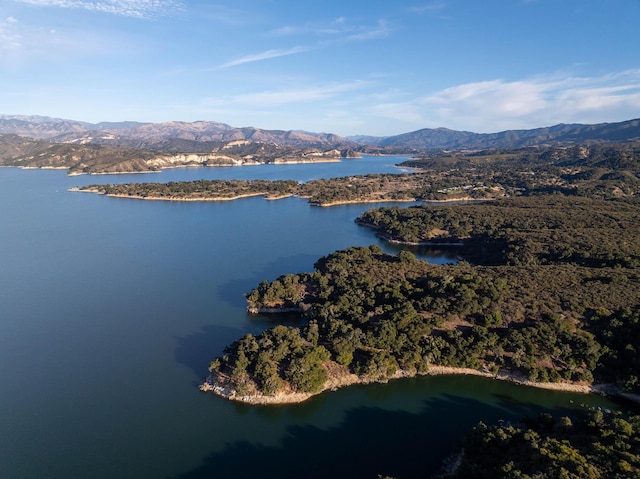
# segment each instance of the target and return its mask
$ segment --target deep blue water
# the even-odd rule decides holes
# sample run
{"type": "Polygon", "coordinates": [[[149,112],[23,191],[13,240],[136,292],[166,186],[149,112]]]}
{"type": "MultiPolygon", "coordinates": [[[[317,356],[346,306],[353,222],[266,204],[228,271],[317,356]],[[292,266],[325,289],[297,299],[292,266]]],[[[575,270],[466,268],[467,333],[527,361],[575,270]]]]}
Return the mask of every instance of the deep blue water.
{"type": "MultiPolygon", "coordinates": [[[[219,203],[185,203],[115,199],[92,194],[68,192],[69,187],[94,183],[228,178],[309,179],[373,172],[398,172],[393,164],[401,159],[381,157],[327,164],[168,170],[154,175],[68,176],[62,171],[0,168],[0,478],[112,478],[289,477],[369,477],[394,472],[403,478],[422,477],[425,471],[437,471],[441,458],[450,452],[460,434],[478,421],[492,422],[542,410],[560,412],[584,405],[617,407],[603,398],[530,389],[476,378],[435,377],[348,388],[316,397],[304,404],[279,407],[247,407],[197,391],[209,363],[232,340],[248,332],[257,333],[274,322],[246,314],[243,294],[262,281],[287,273],[310,271],[317,258],[347,246],[377,244],[391,251],[368,230],[352,223],[357,214],[376,205],[349,205],[318,209],[295,197],[271,202],[258,197],[219,203]]],[[[447,262],[448,258],[437,255],[431,261],[447,262]]]]}

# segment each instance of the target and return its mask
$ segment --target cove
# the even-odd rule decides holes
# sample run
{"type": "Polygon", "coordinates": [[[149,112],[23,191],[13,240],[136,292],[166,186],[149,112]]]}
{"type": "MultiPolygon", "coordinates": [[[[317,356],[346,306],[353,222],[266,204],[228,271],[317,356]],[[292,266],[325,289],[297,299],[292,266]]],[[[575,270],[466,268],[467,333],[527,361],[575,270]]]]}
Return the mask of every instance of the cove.
{"type": "MultiPolygon", "coordinates": [[[[275,319],[248,316],[243,295],[262,280],[310,269],[319,257],[349,246],[377,244],[389,252],[400,246],[387,245],[352,220],[374,204],[314,208],[296,197],[271,202],[257,197],[222,203],[147,202],[68,192],[70,187],[94,183],[230,178],[291,179],[300,180],[374,172],[397,172],[397,158],[373,157],[326,164],[168,170],[158,174],[68,177],[63,171],[0,169],[0,448],[0,477],[184,478],[197,477],[245,477],[256,473],[268,477],[327,477],[371,477],[392,472],[403,477],[422,477],[436,471],[463,432],[480,420],[491,422],[544,411],[567,415],[584,407],[627,408],[606,398],[531,389],[486,379],[466,377],[430,377],[342,389],[294,406],[252,407],[232,403],[197,391],[210,360],[232,341],[247,332],[257,333],[274,324],[275,319]]],[[[437,254],[430,260],[444,262],[454,260],[437,254]]]]}

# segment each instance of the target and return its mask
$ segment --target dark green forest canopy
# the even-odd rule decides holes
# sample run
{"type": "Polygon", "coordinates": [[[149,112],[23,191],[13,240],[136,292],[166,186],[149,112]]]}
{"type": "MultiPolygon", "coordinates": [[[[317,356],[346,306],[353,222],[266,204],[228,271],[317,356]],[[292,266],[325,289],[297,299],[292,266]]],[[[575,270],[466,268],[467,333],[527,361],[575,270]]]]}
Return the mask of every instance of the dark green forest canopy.
{"type": "Polygon", "coordinates": [[[463,242],[461,254],[474,263],[519,265],[569,263],[592,267],[618,267],[635,268],[640,266],[640,203],[637,199],[605,200],[559,195],[512,198],[478,204],[441,206],[421,206],[406,208],[392,207],[368,210],[355,220],[360,224],[374,228],[379,236],[392,240],[409,243],[429,242],[434,243],[463,242]]]}
{"type": "Polygon", "coordinates": [[[212,363],[212,370],[228,376],[243,392],[260,391],[272,395],[288,387],[298,391],[313,392],[321,388],[327,374],[320,366],[324,357],[367,380],[383,380],[401,369],[411,374],[426,372],[432,364],[451,366],[519,371],[534,381],[574,380],[591,382],[594,374],[604,376],[632,389],[636,387],[639,368],[635,342],[612,343],[601,326],[607,315],[627,315],[625,337],[632,341],[628,331],[639,331],[640,278],[637,271],[606,267],[596,269],[573,265],[473,267],[465,263],[447,266],[430,265],[408,253],[390,257],[373,246],[368,248],[350,248],[319,259],[314,273],[283,276],[271,282],[264,282],[248,295],[249,305],[256,308],[296,307],[305,312],[308,323],[300,328],[279,326],[256,337],[249,335],[227,347],[225,355],[212,363]],[[612,370],[607,366],[620,359],[632,357],[627,371],[612,370]],[[292,371],[312,371],[310,383],[302,384],[292,371]]]}
{"type": "MultiPolygon", "coordinates": [[[[457,171],[447,168],[427,173],[430,191],[442,187],[441,172],[479,181],[498,174],[517,180],[499,187],[518,195],[483,203],[374,209],[363,214],[356,222],[374,228],[381,237],[400,242],[455,243],[465,261],[455,265],[430,265],[404,250],[397,256],[386,255],[377,247],[345,249],[319,259],[313,272],[290,275],[262,283],[247,295],[250,311],[299,311],[307,321],[301,328],[278,326],[256,337],[249,335],[226,348],[224,356],[212,362],[211,371],[228,379],[238,392],[273,394],[290,391],[316,392],[330,375],[352,373],[364,380],[385,380],[399,371],[409,375],[426,372],[431,364],[521,374],[533,381],[611,382],[631,391],[640,391],[640,220],[640,204],[631,185],[638,174],[638,149],[625,147],[601,148],[550,149],[543,152],[525,152],[535,156],[526,161],[510,152],[493,152],[490,161],[478,152],[479,164],[457,171]]],[[[496,186],[488,184],[468,191],[497,191],[496,186]]],[[[386,175],[375,175],[375,182],[386,183],[386,175]]],[[[464,194],[465,189],[456,187],[456,194],[464,194]]],[[[436,191],[447,196],[447,188],[436,191]]]]}
{"type": "Polygon", "coordinates": [[[444,479],[499,479],[504,478],[541,479],[564,478],[568,479],[607,478],[630,479],[640,477],[640,416],[625,417],[619,414],[594,411],[573,420],[565,416],[556,421],[547,413],[535,419],[527,419],[517,425],[506,424],[495,426],[488,426],[481,423],[468,434],[463,443],[464,447],[456,472],[440,476],[444,479]]]}

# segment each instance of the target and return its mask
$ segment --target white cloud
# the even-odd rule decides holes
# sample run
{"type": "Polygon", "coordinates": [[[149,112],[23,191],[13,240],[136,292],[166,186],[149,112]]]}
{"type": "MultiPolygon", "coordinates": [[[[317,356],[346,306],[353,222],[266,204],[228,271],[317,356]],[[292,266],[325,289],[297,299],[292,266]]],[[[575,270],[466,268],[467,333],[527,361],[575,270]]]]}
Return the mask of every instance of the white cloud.
{"type": "Polygon", "coordinates": [[[71,0],[15,0],[21,3],[37,6],[80,9],[131,17],[142,18],[150,18],[158,15],[162,15],[172,9],[180,6],[182,2],[175,0],[71,0]]]}
{"type": "Polygon", "coordinates": [[[308,48],[302,47],[294,47],[286,50],[280,50],[274,49],[242,57],[225,63],[219,66],[218,68],[222,69],[253,62],[266,60],[299,53],[309,50],[308,48]]]}
{"type": "Polygon", "coordinates": [[[593,123],[618,121],[640,117],[640,68],[597,77],[571,77],[561,78],[557,76],[540,77],[516,81],[507,81],[500,79],[464,84],[444,89],[427,96],[418,97],[409,101],[387,102],[375,105],[369,110],[375,115],[400,121],[413,128],[442,127],[479,132],[493,132],[508,129],[531,128],[562,123],[593,123]]]}

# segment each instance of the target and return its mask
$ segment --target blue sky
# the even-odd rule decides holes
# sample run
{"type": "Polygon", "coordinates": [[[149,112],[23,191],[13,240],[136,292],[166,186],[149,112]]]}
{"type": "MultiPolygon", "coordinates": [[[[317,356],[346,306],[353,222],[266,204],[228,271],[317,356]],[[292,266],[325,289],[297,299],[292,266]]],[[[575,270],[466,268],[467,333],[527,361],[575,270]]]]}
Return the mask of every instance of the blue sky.
{"type": "Polygon", "coordinates": [[[420,129],[442,127],[483,133],[567,123],[615,122],[640,117],[640,0],[437,0],[433,1],[325,0],[236,0],[232,2],[169,0],[0,0],[0,113],[45,115],[93,122],[130,120],[158,122],[207,120],[272,129],[297,129],[340,134],[391,135],[420,129]]]}

